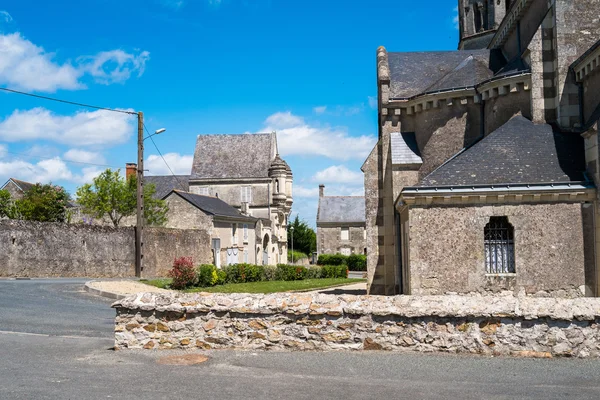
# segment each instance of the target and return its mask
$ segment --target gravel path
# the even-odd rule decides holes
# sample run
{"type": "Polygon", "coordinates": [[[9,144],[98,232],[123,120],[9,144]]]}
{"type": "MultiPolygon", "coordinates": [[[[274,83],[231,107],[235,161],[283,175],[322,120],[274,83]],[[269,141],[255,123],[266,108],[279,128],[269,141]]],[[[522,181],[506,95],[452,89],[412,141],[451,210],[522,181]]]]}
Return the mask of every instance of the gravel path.
{"type": "Polygon", "coordinates": [[[87,286],[106,292],[114,293],[120,295],[127,295],[136,293],[141,292],[162,292],[166,293],[171,291],[169,290],[159,288],[136,281],[123,280],[121,281],[98,281],[90,282],[87,286]]]}

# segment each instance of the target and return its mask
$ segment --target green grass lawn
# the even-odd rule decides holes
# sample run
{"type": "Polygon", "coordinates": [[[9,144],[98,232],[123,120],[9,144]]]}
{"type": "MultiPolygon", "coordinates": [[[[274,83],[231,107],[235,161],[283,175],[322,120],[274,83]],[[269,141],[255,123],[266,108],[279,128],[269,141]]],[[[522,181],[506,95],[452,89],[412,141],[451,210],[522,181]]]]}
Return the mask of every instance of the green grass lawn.
{"type": "MultiPolygon", "coordinates": [[[[327,278],[325,279],[313,279],[297,281],[266,281],[246,283],[230,284],[220,285],[212,287],[194,288],[185,290],[185,292],[199,292],[222,293],[270,293],[305,290],[319,289],[342,285],[364,282],[364,279],[327,278]]],[[[171,279],[157,279],[155,280],[142,280],[141,282],[164,289],[171,281],[171,279]]]]}

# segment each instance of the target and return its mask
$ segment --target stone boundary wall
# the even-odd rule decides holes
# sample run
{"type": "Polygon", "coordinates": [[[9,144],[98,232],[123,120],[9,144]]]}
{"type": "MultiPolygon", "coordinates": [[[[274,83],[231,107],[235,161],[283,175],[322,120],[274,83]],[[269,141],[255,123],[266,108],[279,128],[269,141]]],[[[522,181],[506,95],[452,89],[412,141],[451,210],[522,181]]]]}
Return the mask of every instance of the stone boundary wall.
{"type": "MultiPolygon", "coordinates": [[[[135,232],[133,227],[122,227],[118,228],[78,224],[51,223],[11,220],[0,220],[0,277],[92,277],[96,278],[135,277],[135,232]]],[[[211,261],[210,238],[207,232],[196,230],[182,230],[151,227],[144,229],[144,266],[143,277],[154,277],[165,276],[171,267],[175,257],[191,256],[197,264],[211,261]]]]}
{"type": "Polygon", "coordinates": [[[115,349],[198,349],[288,350],[379,350],[463,353],[536,357],[572,356],[577,357],[600,357],[600,299],[592,298],[567,299],[502,296],[365,296],[309,294],[170,294],[140,293],[115,302],[115,349]]]}

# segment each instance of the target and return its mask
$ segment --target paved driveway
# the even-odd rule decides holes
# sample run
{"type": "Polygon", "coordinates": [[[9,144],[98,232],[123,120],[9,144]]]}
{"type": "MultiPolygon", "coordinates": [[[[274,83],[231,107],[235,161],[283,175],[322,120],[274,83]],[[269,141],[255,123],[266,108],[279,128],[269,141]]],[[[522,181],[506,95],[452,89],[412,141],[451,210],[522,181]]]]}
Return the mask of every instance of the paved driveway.
{"type": "Polygon", "coordinates": [[[193,366],[166,366],[156,364],[157,358],[181,352],[112,351],[112,319],[115,312],[109,308],[110,301],[90,295],[81,290],[83,280],[48,280],[14,281],[0,280],[0,399],[95,399],[118,398],[138,399],[191,398],[226,399],[347,399],[412,398],[499,399],[532,398],[555,399],[563,398],[600,399],[600,361],[567,359],[541,360],[418,354],[333,352],[329,353],[208,352],[209,362],[193,366]]]}

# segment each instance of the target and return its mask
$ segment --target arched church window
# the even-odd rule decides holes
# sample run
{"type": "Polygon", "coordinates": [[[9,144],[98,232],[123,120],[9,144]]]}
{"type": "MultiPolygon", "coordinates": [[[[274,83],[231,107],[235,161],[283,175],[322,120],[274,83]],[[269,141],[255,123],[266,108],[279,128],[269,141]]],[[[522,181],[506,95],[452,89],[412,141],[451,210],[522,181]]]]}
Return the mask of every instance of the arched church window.
{"type": "Polygon", "coordinates": [[[486,274],[500,274],[515,273],[514,227],[509,222],[507,216],[501,217],[491,217],[489,222],[484,229],[484,242],[485,252],[486,274]]]}

